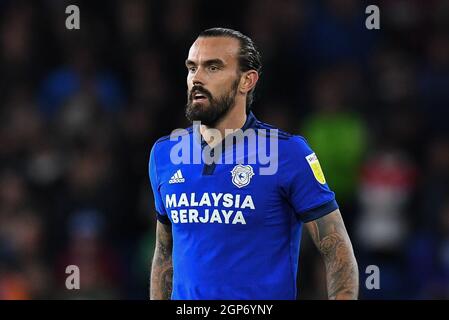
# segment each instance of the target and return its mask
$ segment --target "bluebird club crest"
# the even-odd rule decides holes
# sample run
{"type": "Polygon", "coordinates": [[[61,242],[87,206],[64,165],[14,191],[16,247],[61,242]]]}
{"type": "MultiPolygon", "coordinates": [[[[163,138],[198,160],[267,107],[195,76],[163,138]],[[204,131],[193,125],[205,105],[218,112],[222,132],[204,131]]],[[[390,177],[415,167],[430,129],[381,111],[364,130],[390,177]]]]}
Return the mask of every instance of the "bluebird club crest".
{"type": "Polygon", "coordinates": [[[251,179],[254,175],[253,168],[249,165],[242,165],[240,164],[235,166],[231,172],[232,176],[232,183],[239,188],[245,187],[249,184],[251,179]]]}

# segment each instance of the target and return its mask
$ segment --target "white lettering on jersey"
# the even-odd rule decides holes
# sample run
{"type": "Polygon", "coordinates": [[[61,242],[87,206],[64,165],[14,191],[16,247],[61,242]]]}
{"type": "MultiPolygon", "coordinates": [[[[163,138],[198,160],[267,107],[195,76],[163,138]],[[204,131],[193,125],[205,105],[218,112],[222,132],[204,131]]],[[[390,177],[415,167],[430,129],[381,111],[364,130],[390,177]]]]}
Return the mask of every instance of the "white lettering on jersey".
{"type": "Polygon", "coordinates": [[[195,193],[191,193],[191,197],[190,206],[198,206],[198,202],[196,201],[195,200],[195,193]]]}
{"type": "Polygon", "coordinates": [[[244,200],[241,207],[243,209],[248,207],[249,208],[253,209],[253,210],[255,209],[253,201],[251,196],[249,195],[247,195],[244,200]]]}
{"type": "Polygon", "coordinates": [[[229,220],[233,212],[233,210],[225,211],[227,210],[222,210],[222,213],[224,217],[225,221],[224,223],[227,224],[229,224],[229,220]]]}
{"type": "Polygon", "coordinates": [[[235,216],[234,217],[234,221],[233,219],[232,224],[238,224],[236,223],[246,224],[246,222],[243,216],[242,211],[237,211],[235,216]]]}
{"type": "Polygon", "coordinates": [[[217,193],[219,194],[213,193],[212,192],[212,196],[214,200],[214,206],[217,207],[218,205],[218,203],[222,196],[222,193],[217,193]]]}
{"type": "Polygon", "coordinates": [[[223,206],[228,208],[232,207],[233,203],[232,199],[233,195],[229,193],[226,193],[223,197],[223,206]]]}
{"type": "Polygon", "coordinates": [[[176,210],[171,210],[171,214],[172,220],[173,223],[177,223],[179,222],[178,215],[178,211],[176,210]]]}
{"type": "Polygon", "coordinates": [[[189,223],[198,223],[198,211],[195,209],[189,209],[189,223]]]}
{"type": "Polygon", "coordinates": [[[209,223],[214,223],[215,221],[219,223],[222,223],[221,216],[220,218],[219,211],[216,209],[214,209],[210,219],[209,223]]]}
{"type": "Polygon", "coordinates": [[[176,194],[170,194],[172,195],[166,194],[166,208],[177,207],[176,202],[176,194]]]}
{"type": "Polygon", "coordinates": [[[188,203],[187,195],[184,193],[182,193],[180,197],[179,201],[177,205],[178,207],[183,206],[189,206],[189,201],[188,203]]]}
{"type": "Polygon", "coordinates": [[[189,196],[187,193],[175,194],[166,194],[165,199],[165,205],[167,209],[172,208],[171,213],[172,222],[184,224],[187,223],[208,223],[231,224],[246,224],[245,216],[242,210],[228,210],[219,208],[225,208],[246,209],[246,214],[251,210],[255,210],[254,202],[251,195],[245,195],[244,197],[240,194],[224,193],[206,193],[201,194],[201,199],[198,203],[199,195],[191,192],[189,196]],[[200,209],[194,209],[190,207],[195,207],[200,209]]]}
{"type": "Polygon", "coordinates": [[[209,220],[209,209],[205,209],[204,214],[204,216],[199,218],[200,222],[205,223],[207,223],[209,220]]]}
{"type": "Polygon", "coordinates": [[[210,208],[211,204],[210,199],[208,193],[204,193],[200,201],[199,206],[209,206],[210,208]]]}
{"type": "Polygon", "coordinates": [[[186,209],[182,209],[179,211],[180,221],[182,223],[187,223],[187,211],[186,209]]]}
{"type": "Polygon", "coordinates": [[[171,210],[171,217],[173,223],[179,223],[183,224],[188,223],[208,223],[231,224],[246,224],[246,221],[243,215],[242,211],[237,211],[234,215],[234,210],[222,210],[214,209],[210,215],[210,209],[204,209],[204,216],[199,216],[198,210],[194,209],[182,209],[180,210],[171,210]]]}

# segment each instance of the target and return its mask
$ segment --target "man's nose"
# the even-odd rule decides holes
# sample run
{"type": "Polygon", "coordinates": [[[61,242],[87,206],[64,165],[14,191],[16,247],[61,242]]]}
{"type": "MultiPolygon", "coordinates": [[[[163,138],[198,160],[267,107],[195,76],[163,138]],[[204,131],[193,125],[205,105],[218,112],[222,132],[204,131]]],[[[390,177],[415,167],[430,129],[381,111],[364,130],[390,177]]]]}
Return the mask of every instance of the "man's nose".
{"type": "Polygon", "coordinates": [[[197,69],[193,75],[191,79],[193,85],[204,85],[204,76],[202,68],[197,68],[197,69]]]}

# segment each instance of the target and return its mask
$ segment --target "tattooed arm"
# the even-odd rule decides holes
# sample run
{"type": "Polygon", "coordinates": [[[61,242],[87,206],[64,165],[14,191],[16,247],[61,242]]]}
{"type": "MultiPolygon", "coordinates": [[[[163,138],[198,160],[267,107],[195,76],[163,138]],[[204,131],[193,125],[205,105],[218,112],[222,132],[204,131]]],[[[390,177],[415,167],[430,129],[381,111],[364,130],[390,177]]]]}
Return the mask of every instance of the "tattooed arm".
{"type": "Polygon", "coordinates": [[[171,299],[173,270],[172,259],[172,238],[171,225],[162,224],[158,220],[156,230],[156,242],[151,271],[150,296],[150,300],[167,300],[171,299]]]}
{"type": "Polygon", "coordinates": [[[327,286],[328,295],[329,299],[357,299],[358,295],[358,268],[351,243],[345,227],[339,209],[318,219],[305,224],[315,244],[319,250],[324,260],[326,272],[327,286]]]}

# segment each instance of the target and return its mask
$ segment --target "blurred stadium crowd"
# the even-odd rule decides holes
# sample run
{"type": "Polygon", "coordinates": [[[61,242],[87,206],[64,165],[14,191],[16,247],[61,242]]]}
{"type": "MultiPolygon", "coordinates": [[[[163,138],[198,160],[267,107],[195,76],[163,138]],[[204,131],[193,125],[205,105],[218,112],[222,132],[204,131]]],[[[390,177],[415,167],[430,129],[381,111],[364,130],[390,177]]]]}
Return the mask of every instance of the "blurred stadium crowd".
{"type": "MultiPolygon", "coordinates": [[[[190,46],[200,31],[208,27],[223,26],[239,30],[253,38],[262,53],[264,68],[253,109],[259,119],[291,132],[305,136],[318,155],[330,186],[335,191],[359,260],[362,298],[449,299],[449,2],[433,0],[376,1],[381,11],[381,30],[365,29],[365,2],[358,0],[263,0],[241,1],[172,0],[162,1],[129,0],[123,1],[1,1],[0,7],[0,299],[77,298],[147,299],[148,295],[149,267],[154,245],[155,218],[147,168],[150,148],[157,138],[170,133],[172,129],[189,126],[184,117],[186,90],[184,61],[190,46]],[[81,291],[68,291],[65,287],[65,266],[77,264],[81,271],[81,291]],[[81,13],[81,30],[66,30],[65,6],[77,3],[81,13]],[[381,273],[380,290],[365,290],[365,267],[377,264],[381,273]]],[[[305,232],[300,263],[300,298],[325,298],[324,266],[305,232]]]]}

